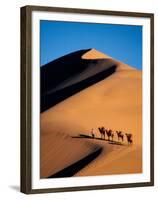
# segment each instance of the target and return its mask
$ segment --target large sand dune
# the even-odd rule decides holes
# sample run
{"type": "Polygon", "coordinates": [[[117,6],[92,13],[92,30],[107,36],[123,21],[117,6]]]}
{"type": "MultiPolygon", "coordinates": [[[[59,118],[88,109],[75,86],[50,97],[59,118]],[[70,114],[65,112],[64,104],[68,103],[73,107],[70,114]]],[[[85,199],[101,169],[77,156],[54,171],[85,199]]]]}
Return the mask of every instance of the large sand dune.
{"type": "MultiPolygon", "coordinates": [[[[82,158],[88,154],[92,149],[89,150],[82,147],[86,142],[103,147],[103,150],[97,158],[91,162],[85,167],[75,174],[76,176],[116,174],[129,173],[140,173],[142,170],[142,85],[142,73],[134,68],[113,59],[99,52],[94,49],[90,49],[80,55],[80,64],[83,61],[88,60],[89,65],[80,73],[75,72],[71,77],[62,81],[55,86],[49,88],[49,91],[56,89],[56,90],[60,90],[66,87],[81,83],[83,79],[86,79],[94,76],[99,73],[103,73],[104,77],[102,76],[97,82],[93,82],[80,90],[81,91],[76,91],[65,99],[54,106],[41,113],[41,177],[46,177],[51,174],[53,175],[59,168],[59,171],[65,167],[82,158]],[[64,151],[66,156],[68,152],[74,152],[67,159],[63,159],[63,150],[60,154],[60,142],[61,138],[58,136],[56,140],[52,139],[60,132],[61,132],[69,136],[77,136],[80,134],[85,134],[90,135],[91,128],[96,129],[96,137],[100,137],[98,129],[99,126],[104,126],[113,130],[121,130],[125,133],[133,133],[133,146],[128,146],[126,141],[121,145],[113,144],[109,144],[109,142],[95,139],[80,139],[80,146],[77,138],[72,138],[66,141],[64,151]],[[115,70],[107,76],[104,72],[113,66],[115,66],[115,70]],[[52,159],[52,154],[55,154],[57,159],[52,159]],[[46,161],[48,160],[52,163],[51,165],[46,161]],[[45,159],[46,164],[42,164],[45,159]],[[48,167],[49,169],[49,173],[47,173],[48,167]]],[[[113,139],[117,141],[116,134],[113,139]]]]}
{"type": "Polygon", "coordinates": [[[116,62],[108,57],[102,59],[97,57],[94,59],[88,59],[87,54],[93,52],[97,52],[93,49],[87,50],[83,50],[75,52],[51,62],[41,67],[41,112],[42,112],[48,109],[61,101],[95,83],[109,76],[114,73],[117,67],[116,62]]]}

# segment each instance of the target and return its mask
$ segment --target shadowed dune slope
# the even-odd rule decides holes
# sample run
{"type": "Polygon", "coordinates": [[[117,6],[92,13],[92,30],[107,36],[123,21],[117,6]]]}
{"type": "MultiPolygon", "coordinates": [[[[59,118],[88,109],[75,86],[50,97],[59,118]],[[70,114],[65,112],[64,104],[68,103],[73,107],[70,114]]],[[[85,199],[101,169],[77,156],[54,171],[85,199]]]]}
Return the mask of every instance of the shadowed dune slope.
{"type": "Polygon", "coordinates": [[[59,132],[58,133],[50,134],[42,134],[41,137],[42,144],[41,147],[41,173],[40,171],[41,178],[51,177],[65,177],[73,175],[76,172],[83,167],[81,162],[77,162],[86,158],[86,160],[88,161],[84,163],[88,164],[92,159],[94,154],[99,151],[101,150],[101,145],[91,143],[87,141],[76,140],[72,139],[69,135],[59,132]],[[68,166],[74,165],[75,162],[75,169],[74,169],[68,166]],[[87,159],[91,154],[91,160],[87,159]],[[65,170],[66,167],[69,170],[65,170]]]}

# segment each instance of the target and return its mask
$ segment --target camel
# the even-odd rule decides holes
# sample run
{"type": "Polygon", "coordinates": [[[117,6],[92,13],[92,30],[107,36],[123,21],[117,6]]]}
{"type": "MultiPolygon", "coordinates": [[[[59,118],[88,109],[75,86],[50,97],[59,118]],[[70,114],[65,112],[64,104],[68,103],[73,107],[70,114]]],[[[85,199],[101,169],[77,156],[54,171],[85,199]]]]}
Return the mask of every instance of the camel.
{"type": "Polygon", "coordinates": [[[105,128],[104,127],[100,127],[98,128],[101,135],[101,139],[104,139],[105,141],[105,128]]]}
{"type": "Polygon", "coordinates": [[[107,130],[105,130],[108,137],[108,139],[109,141],[111,136],[113,141],[114,134],[113,134],[111,129],[109,130],[105,129],[107,130]]]}
{"type": "Polygon", "coordinates": [[[132,138],[132,134],[131,133],[127,134],[129,133],[124,134],[126,135],[128,144],[132,144],[133,142],[132,138]]]}
{"type": "Polygon", "coordinates": [[[111,138],[112,136],[112,140],[113,142],[114,134],[114,133],[112,131],[111,138]]]}
{"type": "Polygon", "coordinates": [[[118,142],[121,138],[122,139],[122,143],[124,139],[124,136],[122,132],[123,131],[116,131],[118,138],[118,142]]]}

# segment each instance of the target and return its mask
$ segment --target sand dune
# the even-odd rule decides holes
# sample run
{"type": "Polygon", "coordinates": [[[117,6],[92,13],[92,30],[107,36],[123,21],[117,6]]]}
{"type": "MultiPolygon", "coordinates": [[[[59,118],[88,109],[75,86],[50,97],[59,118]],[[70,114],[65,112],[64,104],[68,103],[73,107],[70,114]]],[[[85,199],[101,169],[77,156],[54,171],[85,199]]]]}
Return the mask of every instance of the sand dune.
{"type": "MultiPolygon", "coordinates": [[[[97,127],[104,126],[113,130],[122,130],[123,132],[132,133],[134,144],[131,146],[127,146],[126,140],[123,145],[119,145],[109,144],[105,141],[82,139],[81,144],[87,141],[87,140],[94,144],[103,146],[103,151],[96,159],[77,173],[76,176],[99,175],[129,173],[140,173],[142,170],[142,113],[142,76],[141,72],[125,64],[115,60],[99,52],[94,49],[90,49],[82,54],[80,57],[81,61],[88,59],[88,63],[93,63],[94,65],[87,67],[86,66],[87,74],[82,76],[82,72],[80,75],[74,75],[80,77],[76,80],[73,76],[62,83],[58,84],[59,89],[68,85],[75,85],[71,83],[77,80],[80,83],[83,77],[91,76],[90,72],[92,66],[96,69],[94,74],[97,74],[96,67],[100,69],[107,68],[107,66],[116,66],[116,69],[108,76],[106,76],[94,84],[94,83],[90,86],[85,88],[50,108],[41,114],[41,171],[47,171],[48,163],[46,161],[50,159],[53,165],[49,165],[50,169],[49,173],[51,173],[51,168],[54,168],[54,163],[58,163],[58,167],[56,169],[60,166],[67,166],[74,162],[74,158],[79,159],[80,155],[77,150],[83,155],[88,150],[81,147],[75,148],[77,145],[71,146],[73,142],[77,144],[77,139],[71,138],[68,142],[65,152],[74,151],[74,157],[72,156],[67,159],[60,158],[54,162],[49,155],[59,154],[57,150],[50,149],[58,144],[58,138],[55,144],[53,139],[58,132],[62,132],[67,135],[72,136],[76,136],[82,133],[89,135],[91,128],[95,128],[96,132],[96,137],[100,137],[97,127]],[[99,68],[99,63],[104,61],[105,66],[99,68]],[[45,169],[43,169],[43,160],[46,160],[45,169]],[[96,66],[93,61],[97,59],[96,66]],[[47,147],[47,143],[51,146],[47,147]],[[46,152],[53,152],[50,154],[46,152]]],[[[42,173],[41,176],[46,176],[47,173],[42,173]]],[[[116,134],[113,140],[117,140],[116,134]]]]}
{"type": "MultiPolygon", "coordinates": [[[[41,67],[41,112],[46,110],[63,100],[76,93],[111,75],[111,74],[115,72],[117,65],[116,61],[113,60],[108,57],[103,58],[98,60],[98,56],[94,59],[87,59],[87,55],[98,52],[91,48],[90,50],[83,50],[72,53],[66,56],[60,58],[41,67]],[[86,54],[82,53],[86,52],[86,54]]],[[[100,55],[99,51],[98,55],[100,55]]]]}

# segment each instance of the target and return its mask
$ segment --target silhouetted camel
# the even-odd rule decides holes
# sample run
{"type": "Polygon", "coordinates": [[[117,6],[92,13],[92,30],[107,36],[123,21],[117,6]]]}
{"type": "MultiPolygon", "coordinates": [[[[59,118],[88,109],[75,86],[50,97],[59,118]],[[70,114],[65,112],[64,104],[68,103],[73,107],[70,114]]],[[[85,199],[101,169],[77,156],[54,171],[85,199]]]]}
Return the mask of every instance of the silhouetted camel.
{"type": "Polygon", "coordinates": [[[114,134],[114,133],[112,131],[111,138],[112,136],[112,140],[113,142],[114,134]]]}
{"type": "Polygon", "coordinates": [[[111,129],[109,130],[105,129],[107,130],[105,130],[108,137],[108,139],[109,141],[111,136],[113,141],[113,138],[114,134],[113,134],[111,129]]]}
{"type": "Polygon", "coordinates": [[[101,139],[105,139],[105,128],[103,127],[98,127],[99,131],[101,135],[101,139]]]}
{"type": "Polygon", "coordinates": [[[126,133],[125,136],[126,134],[128,144],[132,144],[133,142],[132,138],[132,134],[128,133],[130,134],[126,133]]]}
{"type": "Polygon", "coordinates": [[[124,136],[122,132],[123,131],[116,131],[118,138],[118,142],[121,138],[122,139],[122,143],[124,139],[124,136]]]}

